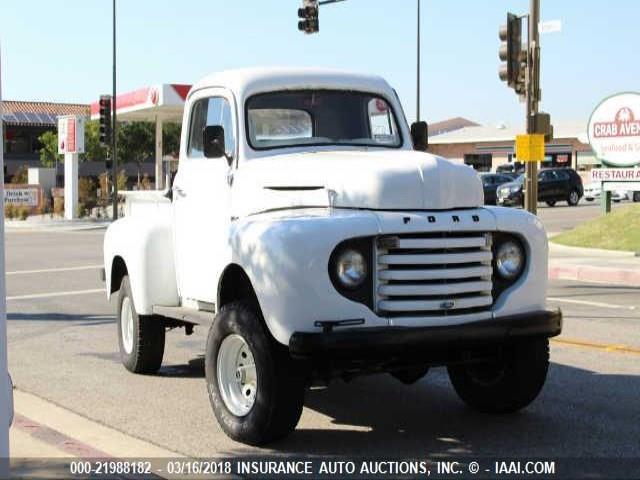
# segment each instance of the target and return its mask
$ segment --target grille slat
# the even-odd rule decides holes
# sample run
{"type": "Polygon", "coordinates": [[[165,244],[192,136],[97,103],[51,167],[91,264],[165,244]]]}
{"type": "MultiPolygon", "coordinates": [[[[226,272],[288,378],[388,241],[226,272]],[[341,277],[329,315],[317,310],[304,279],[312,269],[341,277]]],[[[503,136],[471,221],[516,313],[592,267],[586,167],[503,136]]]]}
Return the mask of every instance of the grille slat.
{"type": "Polygon", "coordinates": [[[472,267],[438,269],[423,269],[401,270],[393,270],[387,269],[379,271],[378,277],[381,281],[392,280],[408,281],[415,280],[434,280],[461,279],[475,277],[491,277],[493,269],[489,266],[478,266],[472,267]]]}
{"type": "Polygon", "coordinates": [[[386,236],[379,238],[377,244],[377,308],[380,313],[390,316],[447,317],[490,312],[493,303],[492,290],[492,258],[490,234],[475,232],[440,232],[434,233],[386,236]]]}
{"type": "Polygon", "coordinates": [[[416,284],[414,283],[381,285],[378,290],[381,295],[390,296],[415,296],[438,295],[451,295],[476,292],[490,292],[492,288],[492,281],[474,281],[472,282],[459,282],[448,284],[416,284]]]}
{"type": "MultiPolygon", "coordinates": [[[[427,254],[388,254],[380,255],[378,259],[378,264],[394,265],[431,265],[471,263],[491,261],[492,255],[491,251],[474,251],[466,253],[449,253],[427,254]]],[[[441,245],[439,249],[446,248],[441,245]]],[[[396,252],[398,249],[394,249],[396,252]]]]}

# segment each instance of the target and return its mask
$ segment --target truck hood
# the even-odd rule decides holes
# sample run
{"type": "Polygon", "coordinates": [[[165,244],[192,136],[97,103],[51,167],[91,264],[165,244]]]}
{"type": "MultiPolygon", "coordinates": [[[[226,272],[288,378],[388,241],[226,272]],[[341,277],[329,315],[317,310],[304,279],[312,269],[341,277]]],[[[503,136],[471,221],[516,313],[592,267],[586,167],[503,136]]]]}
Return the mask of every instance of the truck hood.
{"type": "Polygon", "coordinates": [[[233,203],[235,215],[240,216],[277,209],[315,207],[353,208],[379,210],[433,210],[480,207],[484,201],[481,181],[473,169],[427,153],[404,150],[377,150],[373,151],[325,151],[277,155],[245,162],[235,173],[233,188],[233,203]]]}

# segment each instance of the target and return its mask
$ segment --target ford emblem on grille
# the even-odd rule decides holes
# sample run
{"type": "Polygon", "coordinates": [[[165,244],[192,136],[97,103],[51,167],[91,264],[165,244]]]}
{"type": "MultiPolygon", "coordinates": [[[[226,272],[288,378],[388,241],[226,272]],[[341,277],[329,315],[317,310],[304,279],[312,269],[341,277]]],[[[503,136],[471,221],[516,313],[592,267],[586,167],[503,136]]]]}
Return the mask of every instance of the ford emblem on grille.
{"type": "Polygon", "coordinates": [[[455,305],[455,302],[452,300],[448,300],[440,303],[440,308],[446,310],[452,309],[455,305]]]}

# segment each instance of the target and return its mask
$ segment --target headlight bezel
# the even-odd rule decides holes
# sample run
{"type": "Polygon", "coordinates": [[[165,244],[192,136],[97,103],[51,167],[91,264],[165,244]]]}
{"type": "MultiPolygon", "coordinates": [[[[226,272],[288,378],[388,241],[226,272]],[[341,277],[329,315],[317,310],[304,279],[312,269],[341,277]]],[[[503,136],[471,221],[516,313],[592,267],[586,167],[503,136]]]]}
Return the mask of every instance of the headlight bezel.
{"type": "Polygon", "coordinates": [[[507,233],[497,232],[493,234],[492,251],[493,287],[492,292],[494,301],[508,288],[517,283],[520,278],[524,275],[527,270],[528,266],[530,252],[528,250],[524,241],[517,235],[507,233]],[[498,250],[505,242],[513,242],[519,246],[522,253],[523,258],[521,267],[516,275],[509,279],[505,278],[499,274],[497,263],[498,250]]]}
{"type": "Polygon", "coordinates": [[[333,249],[328,262],[328,273],[332,284],[337,292],[343,296],[353,301],[364,304],[373,310],[373,237],[359,237],[346,240],[341,242],[333,249]],[[363,256],[366,272],[364,280],[356,286],[351,288],[343,284],[339,277],[337,267],[337,263],[341,255],[349,250],[354,250],[363,256]]]}

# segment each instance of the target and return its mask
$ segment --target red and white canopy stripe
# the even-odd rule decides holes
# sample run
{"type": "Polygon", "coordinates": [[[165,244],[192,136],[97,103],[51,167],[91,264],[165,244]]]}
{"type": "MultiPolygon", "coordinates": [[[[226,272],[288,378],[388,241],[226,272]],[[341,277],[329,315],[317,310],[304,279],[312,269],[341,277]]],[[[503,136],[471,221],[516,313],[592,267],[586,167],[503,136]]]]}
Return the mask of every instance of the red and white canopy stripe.
{"type": "MultiPolygon", "coordinates": [[[[159,121],[181,122],[185,100],[192,85],[178,84],[158,84],[127,92],[116,95],[116,112],[118,120],[125,121],[159,121]]],[[[91,104],[91,119],[99,119],[99,105],[97,101],[91,104]]]]}

